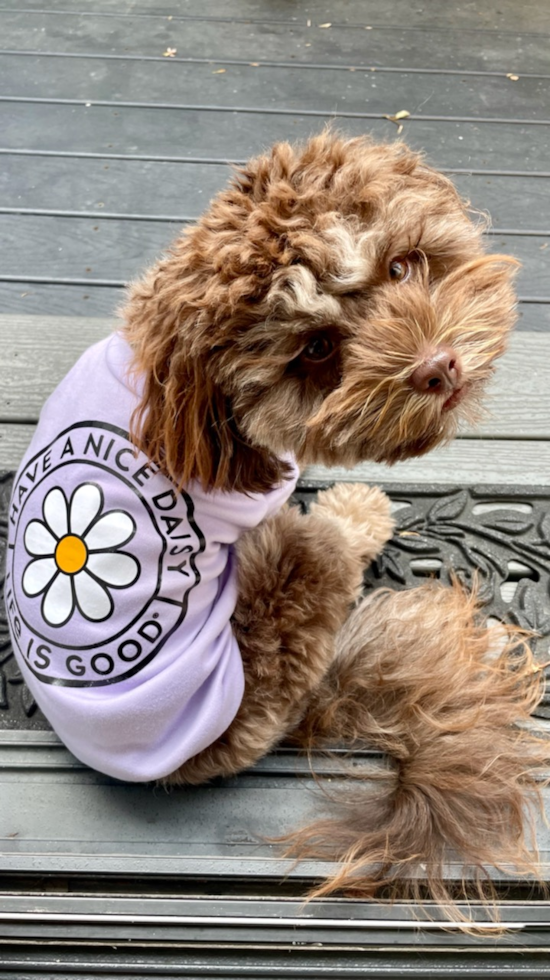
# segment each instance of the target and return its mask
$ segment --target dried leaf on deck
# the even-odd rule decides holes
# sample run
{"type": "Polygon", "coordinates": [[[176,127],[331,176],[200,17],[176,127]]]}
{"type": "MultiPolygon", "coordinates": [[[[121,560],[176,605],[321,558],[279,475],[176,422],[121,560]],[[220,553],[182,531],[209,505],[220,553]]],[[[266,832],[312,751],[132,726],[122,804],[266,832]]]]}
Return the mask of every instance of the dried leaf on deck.
{"type": "Polygon", "coordinates": [[[383,117],[397,125],[398,129],[397,131],[397,135],[400,135],[404,128],[401,120],[410,117],[410,112],[406,110],[401,110],[396,113],[392,115],[386,115],[383,117]]]}

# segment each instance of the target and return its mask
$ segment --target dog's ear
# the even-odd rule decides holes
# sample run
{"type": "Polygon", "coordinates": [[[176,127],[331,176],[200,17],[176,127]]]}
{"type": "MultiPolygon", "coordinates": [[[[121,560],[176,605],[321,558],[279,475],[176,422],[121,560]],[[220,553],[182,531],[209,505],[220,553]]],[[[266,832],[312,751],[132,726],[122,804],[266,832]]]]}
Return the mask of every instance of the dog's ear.
{"type": "Polygon", "coordinates": [[[247,445],[238,431],[233,418],[230,402],[208,375],[201,360],[190,358],[183,370],[179,370],[176,377],[171,374],[161,383],[151,370],[147,373],[142,401],[133,421],[135,441],[170,477],[180,487],[197,479],[205,489],[246,492],[266,492],[281,480],[285,466],[263,450],[247,445]]]}
{"type": "Polygon", "coordinates": [[[190,269],[183,271],[175,255],[162,260],[141,282],[134,284],[124,314],[126,321],[125,335],[134,351],[132,372],[140,400],[131,422],[133,440],[180,488],[197,479],[205,489],[258,493],[266,492],[280,482],[290,467],[263,448],[249,445],[240,434],[234,418],[230,399],[220,385],[218,365],[220,354],[218,327],[209,317],[208,310],[193,301],[190,269]],[[187,273],[189,289],[184,288],[187,273]]]}
{"type": "MultiPolygon", "coordinates": [[[[137,444],[177,483],[183,485],[196,478],[206,487],[223,485],[227,480],[232,445],[227,445],[226,429],[228,421],[228,414],[223,398],[216,390],[196,359],[189,359],[184,363],[173,353],[167,359],[161,358],[143,371],[144,385],[140,404],[132,419],[132,435],[137,444]],[[168,368],[171,361],[179,361],[177,380],[168,368]]],[[[142,357],[147,353],[142,349],[142,357]]]]}

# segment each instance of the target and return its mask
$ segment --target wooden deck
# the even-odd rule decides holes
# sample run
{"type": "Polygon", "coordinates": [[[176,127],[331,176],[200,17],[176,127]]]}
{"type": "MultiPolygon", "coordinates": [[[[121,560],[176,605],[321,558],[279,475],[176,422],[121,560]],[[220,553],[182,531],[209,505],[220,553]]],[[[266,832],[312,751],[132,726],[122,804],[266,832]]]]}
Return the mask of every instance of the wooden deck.
{"type": "MultiPolygon", "coordinates": [[[[519,330],[529,351],[537,348],[536,334],[550,332],[550,15],[533,0],[519,6],[510,2],[444,8],[434,0],[413,12],[403,0],[386,7],[377,0],[338,0],[333,4],[215,0],[156,6],[144,0],[46,3],[3,0],[0,9],[0,245],[0,314],[111,317],[121,301],[124,284],[164,250],[183,222],[192,221],[227,179],[231,162],[240,162],[276,139],[303,138],[331,120],[349,134],[369,132],[384,139],[397,138],[397,126],[384,117],[407,109],[403,138],[452,175],[473,206],[491,214],[490,248],[515,254],[524,264],[519,280],[519,330]]],[[[550,387],[540,375],[549,358],[540,361],[538,389],[545,401],[534,404],[532,378],[510,364],[507,401],[498,403],[494,424],[431,458],[394,467],[363,467],[365,479],[451,481],[544,484],[550,473],[550,387]]],[[[32,422],[27,413],[0,415],[0,464],[11,468],[27,433],[6,433],[6,426],[32,422]]]]}
{"type": "MultiPolygon", "coordinates": [[[[477,432],[465,431],[452,447],[392,468],[364,465],[352,477],[389,484],[416,483],[421,494],[455,498],[462,486],[478,485],[463,496],[469,517],[499,493],[507,507],[535,515],[506,532],[530,554],[548,522],[550,448],[550,8],[539,0],[443,3],[438,0],[332,0],[0,0],[0,472],[15,470],[45,398],[82,350],[110,329],[126,282],[163,251],[182,224],[193,220],[227,179],[230,167],[277,140],[307,137],[332,119],[343,132],[395,139],[398,127],[386,117],[406,109],[403,138],[451,175],[474,206],[492,215],[488,246],[522,259],[518,331],[497,375],[488,418],[477,432]]],[[[100,976],[333,977],[550,977],[550,905],[520,882],[501,908],[512,930],[504,940],[468,940],[434,926],[418,930],[412,908],[336,900],[300,905],[305,886],[324,869],[310,863],[290,872],[275,850],[255,837],[289,828],[317,806],[304,765],[284,748],[239,779],[169,797],[90,772],[70,756],[27,702],[16,680],[0,611],[0,977],[100,976]],[[8,712],[17,691],[23,724],[8,712]]],[[[499,605],[517,588],[524,624],[537,626],[549,647],[549,554],[532,567],[514,560],[499,605]]],[[[311,480],[350,478],[350,473],[316,467],[306,475],[311,480]]],[[[540,827],[541,856],[550,879],[550,834],[540,827]]],[[[0,524],[10,483],[0,475],[0,524]]],[[[417,575],[430,571],[429,556],[417,575]]]]}

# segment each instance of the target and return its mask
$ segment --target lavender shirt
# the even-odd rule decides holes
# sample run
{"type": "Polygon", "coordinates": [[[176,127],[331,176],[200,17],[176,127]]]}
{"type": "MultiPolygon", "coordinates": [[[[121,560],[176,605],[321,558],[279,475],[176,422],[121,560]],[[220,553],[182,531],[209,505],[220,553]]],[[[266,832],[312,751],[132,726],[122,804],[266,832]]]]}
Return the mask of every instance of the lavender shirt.
{"type": "Polygon", "coordinates": [[[5,598],[12,641],[25,680],[50,723],[74,755],[97,770],[125,780],[144,781],[165,776],[220,736],[233,720],[242,698],[244,682],[240,653],[229,622],[236,603],[236,572],[232,546],[244,530],[254,527],[282,506],[294,489],[298,473],[293,463],[293,476],[268,494],[207,492],[196,482],[179,492],[148,458],[129,443],[128,428],[137,397],[126,379],[130,350],[121,337],[115,334],[86,352],[46,403],[35,434],[16,477],[10,509],[5,598]]]}

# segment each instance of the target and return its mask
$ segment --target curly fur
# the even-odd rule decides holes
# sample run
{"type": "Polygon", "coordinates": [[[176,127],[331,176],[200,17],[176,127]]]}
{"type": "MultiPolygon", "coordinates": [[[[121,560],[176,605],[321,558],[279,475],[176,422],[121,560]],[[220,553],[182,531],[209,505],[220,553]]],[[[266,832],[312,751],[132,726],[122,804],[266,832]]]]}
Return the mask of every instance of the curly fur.
{"type": "Polygon", "coordinates": [[[461,919],[452,879],[444,876],[449,863],[458,864],[458,881],[469,879],[471,896],[483,900],[494,893],[486,870],[490,865],[528,876],[537,874],[532,817],[541,802],[540,791],[550,752],[548,739],[534,729],[530,717],[541,696],[540,673],[522,631],[499,624],[488,628],[480,618],[474,595],[467,595],[457,583],[452,589],[433,583],[405,592],[378,591],[358,608],[338,635],[336,659],[315,692],[295,740],[308,749],[328,738],[373,746],[390,756],[390,768],[354,770],[353,779],[360,784],[342,800],[339,819],[327,818],[288,837],[289,852],[301,857],[334,858],[342,863],[339,871],[311,893],[317,897],[343,888],[357,895],[373,896],[380,892],[407,895],[419,901],[425,890],[455,919],[461,919]],[[524,837],[524,823],[531,813],[530,847],[524,837]],[[369,789],[359,783],[367,777],[369,789]]]}
{"type": "MultiPolygon", "coordinates": [[[[195,478],[208,488],[264,493],[285,475],[284,453],[294,453],[300,462],[350,465],[368,459],[391,462],[423,453],[453,436],[461,420],[476,418],[481,395],[515,320],[514,259],[483,253],[481,222],[473,220],[451,182],[403,144],[379,146],[365,138],[346,140],[327,131],[301,147],[280,144],[248,164],[132,291],[125,312],[125,333],[135,352],[134,368],[143,380],[143,397],[133,422],[135,439],[179,487],[195,478]],[[413,387],[411,376],[441,344],[452,348],[461,366],[461,397],[452,402],[413,387]],[[407,262],[407,281],[394,282],[389,271],[395,258],[407,262]]],[[[307,749],[330,737],[375,744],[393,759],[392,766],[357,790],[353,780],[339,817],[300,831],[290,840],[293,854],[329,856],[342,862],[339,872],[315,891],[320,895],[339,889],[369,895],[395,883],[419,897],[418,874],[436,902],[453,906],[443,870],[451,849],[473,874],[483,898],[491,897],[485,871],[492,863],[533,870],[536,859],[523,834],[523,808],[536,794],[540,765],[548,757],[547,742],[522,727],[542,690],[526,641],[507,628],[488,630],[476,619],[475,602],[460,590],[428,585],[405,594],[378,593],[349,617],[350,606],[360,597],[362,568],[380,552],[393,531],[388,500],[375,488],[341,485],[321,495],[309,516],[288,508],[242,539],[238,546],[239,598],[233,622],[245,668],[245,694],[238,714],[226,734],[170,776],[167,783],[196,783],[246,768],[288,734],[307,749]]]]}
{"type": "Polygon", "coordinates": [[[269,155],[253,160],[213,202],[205,215],[174,244],[171,251],[133,289],[126,310],[127,336],[136,351],[136,368],[145,380],[143,404],[135,425],[142,447],[180,484],[195,478],[212,488],[266,491],[282,474],[281,453],[293,451],[300,462],[350,465],[366,459],[392,462],[425,452],[454,435],[460,415],[470,417],[515,319],[515,297],[510,280],[515,260],[482,253],[481,227],[473,224],[452,183],[401,143],[380,147],[363,138],[345,141],[324,133],[300,149],[279,143],[269,155]],[[408,380],[431,346],[441,343],[456,347],[467,374],[469,395],[458,412],[442,414],[438,400],[413,390],[408,380]],[[308,363],[302,355],[312,337],[327,336],[334,345],[333,356],[321,364],[308,363]],[[388,261],[410,254],[414,273],[402,289],[387,278],[388,261]]]}
{"type": "Polygon", "coordinates": [[[287,508],[244,536],[238,544],[239,597],[233,620],[243,662],[245,677],[245,695],[234,722],[222,737],[167,778],[169,783],[199,783],[214,776],[231,775],[256,762],[303,718],[309,695],[320,686],[334,658],[336,634],[348,616],[350,607],[360,596],[364,563],[380,552],[393,531],[388,499],[377,488],[349,487],[342,484],[320,495],[310,514],[303,517],[296,508],[287,508]],[[356,507],[349,507],[351,496],[356,507]]]}

